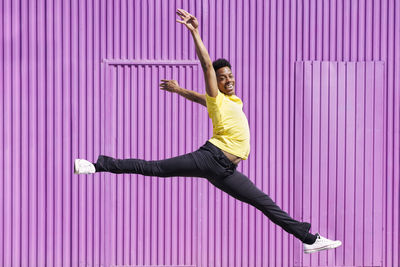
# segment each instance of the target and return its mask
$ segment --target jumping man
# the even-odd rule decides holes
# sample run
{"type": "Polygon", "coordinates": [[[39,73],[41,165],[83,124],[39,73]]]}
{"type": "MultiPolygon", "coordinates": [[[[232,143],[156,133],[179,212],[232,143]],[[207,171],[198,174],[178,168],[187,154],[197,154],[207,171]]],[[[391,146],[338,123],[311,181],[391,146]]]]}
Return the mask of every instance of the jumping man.
{"type": "Polygon", "coordinates": [[[335,241],[324,238],[319,235],[310,233],[311,224],[307,222],[300,222],[295,220],[277,206],[268,195],[263,192],[252,183],[250,179],[236,169],[241,160],[247,160],[250,150],[250,137],[248,121],[243,111],[243,103],[235,94],[235,81],[230,63],[223,58],[212,62],[199,34],[199,23],[195,16],[182,9],[177,9],[177,14],[181,19],[176,22],[185,25],[192,35],[204,75],[206,90],[205,95],[181,88],[176,81],[162,80],[161,89],[179,94],[190,100],[207,107],[208,112],[213,124],[213,136],[202,147],[191,153],[163,160],[149,161],[138,159],[116,159],[108,156],[100,155],[95,164],[83,159],[76,159],[74,163],[74,174],[92,174],[98,172],[124,173],[141,174],[147,176],[170,177],[176,176],[187,177],[200,177],[205,178],[216,187],[237,199],[253,206],[265,214],[269,219],[300,240],[303,244],[305,254],[335,248],[341,246],[341,241],[335,241]]]}

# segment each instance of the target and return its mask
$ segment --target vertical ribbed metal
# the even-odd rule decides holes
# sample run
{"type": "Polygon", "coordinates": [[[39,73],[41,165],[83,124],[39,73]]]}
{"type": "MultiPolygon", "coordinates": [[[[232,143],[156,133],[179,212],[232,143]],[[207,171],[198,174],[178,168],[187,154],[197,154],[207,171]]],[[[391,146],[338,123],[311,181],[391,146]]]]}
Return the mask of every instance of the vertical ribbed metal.
{"type": "Polygon", "coordinates": [[[343,241],[343,249],[305,257],[300,246],[295,246],[295,266],[378,266],[382,264],[383,211],[384,159],[384,62],[350,62],[346,63],[312,62],[297,62],[296,66],[295,95],[294,160],[295,214],[297,219],[311,222],[313,230],[323,231],[328,238],[336,238],[343,241]]]}
{"type": "Polygon", "coordinates": [[[0,178],[0,266],[97,266],[101,264],[227,266],[360,265],[400,266],[400,3],[396,0],[372,1],[315,0],[251,1],[237,0],[199,1],[125,0],[109,1],[2,0],[0,6],[0,178]],[[251,155],[238,168],[290,214],[298,218],[311,219],[313,231],[344,240],[343,248],[314,257],[302,255],[298,242],[272,223],[259,211],[230,197],[201,179],[172,178],[168,180],[147,177],[102,175],[78,176],[72,174],[72,159],[79,157],[94,161],[101,152],[123,157],[134,156],[150,159],[169,157],[194,150],[210,137],[212,128],[205,109],[173,95],[157,90],[160,77],[174,77],[189,89],[204,92],[202,72],[191,65],[196,58],[193,42],[186,28],[175,22],[176,7],[187,9],[199,18],[202,36],[212,58],[226,57],[231,61],[236,80],[237,94],[243,101],[251,130],[251,155]],[[314,101],[304,105],[310,124],[307,160],[309,176],[303,174],[305,192],[298,189],[296,128],[298,121],[295,61],[306,69],[313,63],[311,80],[301,78],[312,87],[314,101]],[[336,80],[329,74],[336,66],[338,73],[336,80]],[[322,112],[323,108],[337,108],[335,113],[322,112]],[[381,225],[383,230],[381,247],[378,233],[381,225]],[[379,156],[383,159],[383,169],[379,169],[379,156]],[[106,72],[115,78],[106,80],[106,72]],[[127,60],[128,65],[113,60],[127,60]]]}
{"type": "MultiPolygon", "coordinates": [[[[105,128],[110,130],[105,132],[105,154],[120,158],[137,158],[149,160],[156,160],[172,157],[191,152],[203,144],[207,121],[200,119],[207,115],[206,108],[194,103],[180,101],[178,95],[159,90],[160,79],[173,79],[182,80],[180,85],[185,88],[199,88],[197,76],[201,74],[195,61],[156,62],[147,62],[107,61],[104,66],[106,75],[105,90],[105,128]]],[[[105,212],[107,216],[105,228],[106,249],[107,253],[106,264],[133,265],[157,265],[166,264],[194,266],[197,260],[199,248],[198,213],[198,200],[199,186],[207,182],[202,178],[166,178],[146,177],[139,175],[106,175],[106,195],[110,196],[105,212]]]]}

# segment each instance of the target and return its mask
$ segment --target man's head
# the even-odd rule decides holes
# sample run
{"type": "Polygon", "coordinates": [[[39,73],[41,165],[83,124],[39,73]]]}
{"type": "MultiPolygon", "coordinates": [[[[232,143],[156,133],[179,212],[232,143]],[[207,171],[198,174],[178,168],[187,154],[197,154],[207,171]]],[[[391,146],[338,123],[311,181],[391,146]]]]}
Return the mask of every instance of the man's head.
{"type": "Polygon", "coordinates": [[[221,92],[227,95],[234,95],[235,93],[235,80],[231,70],[231,64],[225,59],[218,59],[213,62],[213,66],[216,73],[218,88],[221,92]]]}

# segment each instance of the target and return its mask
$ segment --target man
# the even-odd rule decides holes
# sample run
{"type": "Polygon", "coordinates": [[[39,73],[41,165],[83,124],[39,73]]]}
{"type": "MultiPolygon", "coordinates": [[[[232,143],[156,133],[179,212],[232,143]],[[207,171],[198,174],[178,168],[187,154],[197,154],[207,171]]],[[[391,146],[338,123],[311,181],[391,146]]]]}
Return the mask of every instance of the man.
{"type": "Polygon", "coordinates": [[[95,164],[82,159],[75,159],[74,170],[75,174],[86,174],[98,172],[127,173],[132,173],[150,176],[166,177],[177,176],[206,178],[210,183],[232,196],[255,207],[264,213],[267,217],[286,231],[299,239],[304,245],[304,253],[310,253],[327,249],[335,248],[341,245],[341,241],[334,241],[309,233],[311,224],[306,222],[300,222],[293,219],[285,212],[280,209],[269,197],[259,189],[243,174],[236,170],[237,166],[242,159],[247,160],[250,150],[250,138],[248,122],[243,110],[243,103],[235,94],[235,81],[230,63],[226,60],[222,59],[212,62],[199,34],[198,28],[199,24],[195,17],[184,10],[178,8],[177,15],[183,20],[176,20],[187,27],[192,35],[195,45],[197,55],[201,63],[205,80],[206,94],[202,95],[179,87],[176,81],[162,80],[161,89],[178,93],[190,100],[206,106],[213,125],[213,137],[195,152],[168,159],[155,161],[147,161],[139,159],[115,159],[104,155],[99,156],[95,164]]]}

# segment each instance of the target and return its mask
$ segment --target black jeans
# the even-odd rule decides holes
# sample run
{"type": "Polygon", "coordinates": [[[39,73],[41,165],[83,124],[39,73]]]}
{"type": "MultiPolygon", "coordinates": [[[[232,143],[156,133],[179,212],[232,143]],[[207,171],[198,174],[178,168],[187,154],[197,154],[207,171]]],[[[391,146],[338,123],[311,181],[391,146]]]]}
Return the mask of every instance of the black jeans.
{"type": "Polygon", "coordinates": [[[147,176],[169,177],[173,176],[196,177],[201,177],[205,178],[216,187],[237,199],[253,206],[265,214],[271,221],[280,226],[286,231],[304,242],[306,238],[309,239],[314,237],[308,232],[311,226],[309,223],[296,221],[285,212],[279,208],[269,196],[263,192],[247,177],[236,170],[236,165],[228,159],[220,149],[208,141],[196,151],[183,155],[163,160],[149,161],[138,159],[116,159],[106,156],[99,156],[95,164],[96,172],[127,173],[141,174],[147,176]]]}

